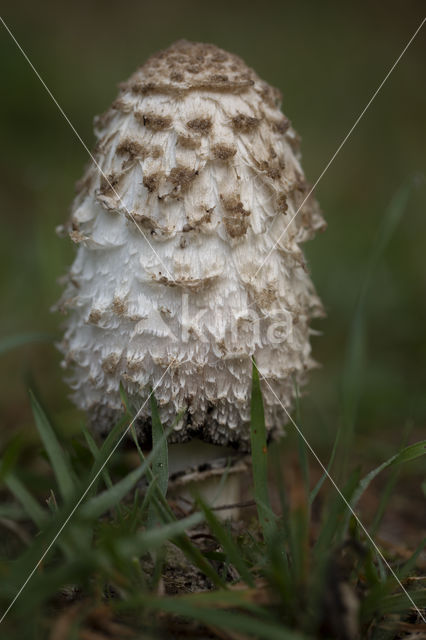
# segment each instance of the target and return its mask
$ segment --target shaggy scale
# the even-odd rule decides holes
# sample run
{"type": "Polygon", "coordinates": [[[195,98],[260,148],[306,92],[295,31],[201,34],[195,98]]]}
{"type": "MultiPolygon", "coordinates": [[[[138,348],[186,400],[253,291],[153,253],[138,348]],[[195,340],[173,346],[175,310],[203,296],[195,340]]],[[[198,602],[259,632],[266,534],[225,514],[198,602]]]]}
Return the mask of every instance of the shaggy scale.
{"type": "MultiPolygon", "coordinates": [[[[325,226],[314,198],[309,198],[255,278],[255,274],[307,194],[309,188],[301,168],[298,136],[280,110],[280,93],[265,83],[239,58],[212,45],[179,42],[148,60],[120,89],[119,96],[108,111],[94,121],[98,140],[94,154],[104,175],[91,164],[80,182],[67,229],[78,250],[60,306],[68,315],[62,349],[76,404],[90,414],[95,428],[106,433],[121,412],[120,381],[138,408],[170,367],[155,392],[164,426],[172,424],[178,412],[184,410],[182,420],[175,426],[171,441],[182,442],[194,437],[210,442],[248,450],[252,357],[287,409],[292,406],[295,383],[304,384],[307,370],[312,367],[309,320],[323,313],[299,245],[325,226]]],[[[266,384],[263,389],[267,429],[272,436],[280,433],[287,417],[266,384]]],[[[150,440],[149,402],[137,421],[140,440],[150,440]]]]}

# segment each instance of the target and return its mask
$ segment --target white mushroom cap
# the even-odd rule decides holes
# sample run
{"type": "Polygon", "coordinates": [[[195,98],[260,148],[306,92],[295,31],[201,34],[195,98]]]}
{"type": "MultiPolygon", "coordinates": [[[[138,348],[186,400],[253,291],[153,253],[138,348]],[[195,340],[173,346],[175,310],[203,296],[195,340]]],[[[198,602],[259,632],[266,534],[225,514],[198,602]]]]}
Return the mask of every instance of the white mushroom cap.
{"type": "MultiPolygon", "coordinates": [[[[69,224],[70,236],[79,247],[60,306],[69,312],[62,348],[65,366],[70,365],[74,400],[79,407],[89,412],[96,429],[107,432],[121,411],[120,382],[138,407],[154,387],[163,425],[171,425],[179,411],[186,409],[182,419],[175,427],[171,441],[185,441],[193,437],[248,449],[252,356],[278,397],[263,384],[266,424],[271,435],[280,432],[287,418],[279,402],[290,410],[297,382],[303,384],[307,370],[312,367],[309,320],[323,311],[308,274],[299,244],[325,226],[315,200],[310,196],[276,246],[277,241],[309,191],[300,163],[299,138],[279,109],[280,93],[261,80],[241,59],[214,46],[181,41],[148,60],[123,86],[111,108],[94,122],[98,140],[95,155],[104,176],[93,163],[80,181],[69,224]]],[[[137,421],[141,441],[150,437],[150,411],[148,402],[137,421]]]]}

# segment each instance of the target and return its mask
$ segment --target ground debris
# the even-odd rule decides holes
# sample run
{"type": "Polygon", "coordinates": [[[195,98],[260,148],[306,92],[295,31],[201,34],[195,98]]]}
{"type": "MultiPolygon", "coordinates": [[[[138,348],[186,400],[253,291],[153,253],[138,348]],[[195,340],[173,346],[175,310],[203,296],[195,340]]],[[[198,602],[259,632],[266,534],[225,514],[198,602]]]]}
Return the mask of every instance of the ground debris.
{"type": "Polygon", "coordinates": [[[72,635],[79,640],[105,640],[113,638],[122,640],[131,639],[139,637],[136,630],[118,621],[116,615],[108,605],[104,604],[93,607],[86,601],[80,601],[64,608],[55,620],[49,624],[50,628],[49,640],[68,640],[72,633],[78,635],[72,635]],[[78,624],[78,631],[75,631],[78,624]]]}

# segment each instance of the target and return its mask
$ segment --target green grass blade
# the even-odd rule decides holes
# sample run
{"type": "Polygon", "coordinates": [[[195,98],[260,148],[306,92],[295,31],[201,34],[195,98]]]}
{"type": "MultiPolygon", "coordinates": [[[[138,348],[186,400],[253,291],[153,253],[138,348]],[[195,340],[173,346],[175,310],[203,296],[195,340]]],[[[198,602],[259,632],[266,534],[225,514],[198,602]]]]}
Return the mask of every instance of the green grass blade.
{"type": "Polygon", "coordinates": [[[349,458],[359,400],[361,395],[365,354],[365,322],[367,299],[371,283],[376,269],[382,259],[384,253],[405,211],[414,186],[414,180],[410,180],[397,191],[388,207],[376,236],[358,298],[350,330],[342,379],[343,429],[342,445],[341,468],[344,474],[349,458]]]}
{"type": "MultiPolygon", "coordinates": [[[[24,520],[28,518],[28,514],[26,510],[17,504],[9,502],[4,504],[0,505],[0,518],[4,518],[9,519],[15,521],[20,521],[24,520]]],[[[33,521],[35,521],[32,517],[33,521]]]]}
{"type": "MultiPolygon", "coordinates": [[[[377,507],[375,516],[370,528],[370,534],[374,537],[382,521],[384,514],[389,503],[389,501],[401,471],[401,466],[396,465],[392,468],[388,479],[381,493],[378,507],[377,507]]],[[[404,450],[406,446],[407,439],[412,427],[411,421],[407,423],[407,425],[403,437],[403,441],[401,446],[404,450]]]]}
{"type": "Polygon", "coordinates": [[[148,511],[151,501],[155,500],[155,492],[157,491],[156,478],[153,478],[149,483],[148,487],[143,497],[141,508],[142,514],[148,511]]]}
{"type": "Polygon", "coordinates": [[[146,471],[146,467],[142,465],[126,475],[123,479],[116,483],[106,490],[88,500],[80,509],[80,515],[89,520],[93,520],[99,517],[111,509],[117,506],[121,500],[125,497],[143,475],[146,471]]]}
{"type": "Polygon", "coordinates": [[[164,443],[167,443],[167,435],[164,431],[156,440],[156,442],[148,456],[144,456],[139,467],[131,472],[121,480],[100,494],[91,498],[81,508],[81,514],[86,518],[94,518],[98,517],[113,507],[118,505],[121,499],[133,488],[136,483],[143,475],[147,473],[148,466],[154,460],[158,459],[159,454],[164,450],[164,443]]]}
{"type": "MultiPolygon", "coordinates": [[[[277,531],[276,536],[271,545],[268,546],[268,560],[265,566],[265,572],[268,577],[268,581],[274,593],[280,594],[281,602],[290,610],[294,609],[293,605],[293,601],[297,595],[293,581],[292,573],[293,567],[290,568],[288,557],[282,534],[277,531]]],[[[290,540],[290,534],[286,537],[290,540]]],[[[293,557],[290,552],[289,557],[293,557]]]]}
{"type": "Polygon", "coordinates": [[[173,540],[174,544],[180,549],[193,564],[211,580],[213,585],[217,588],[225,588],[226,584],[205,558],[199,549],[190,539],[187,534],[184,533],[173,540]]]}
{"type": "Polygon", "coordinates": [[[123,557],[129,557],[143,555],[144,553],[153,551],[159,548],[166,542],[175,538],[203,521],[203,515],[199,513],[194,513],[188,517],[151,529],[118,540],[116,544],[116,551],[123,557]]]}
{"type": "MultiPolygon", "coordinates": [[[[55,513],[46,512],[42,514],[46,517],[41,519],[41,529],[39,534],[35,537],[32,545],[18,558],[14,564],[13,574],[9,575],[10,580],[15,584],[20,586],[19,582],[23,583],[55,537],[72,510],[74,502],[70,500],[66,505],[61,508],[55,513]]],[[[56,553],[58,546],[70,562],[75,555],[75,551],[71,550],[69,543],[69,538],[65,539],[66,533],[64,531],[58,539],[56,543],[49,551],[43,561],[43,566],[47,565],[56,553]]],[[[38,517],[36,512],[34,517],[38,517]]],[[[27,511],[27,504],[25,508],[27,511]]]]}
{"type": "Polygon", "coordinates": [[[33,497],[23,484],[14,474],[11,473],[5,477],[5,484],[18,501],[20,502],[29,518],[36,524],[39,529],[41,529],[45,523],[48,517],[48,514],[33,497]]]}
{"type": "MultiPolygon", "coordinates": [[[[365,491],[371,483],[383,470],[392,466],[399,465],[417,458],[426,454],[426,440],[424,440],[406,447],[397,454],[393,456],[371,471],[360,481],[358,486],[355,491],[351,500],[351,505],[354,510],[365,491]]],[[[351,515],[349,511],[346,516],[346,520],[345,529],[347,529],[351,515]]]]}
{"type": "MultiPolygon", "coordinates": [[[[212,582],[217,587],[223,587],[224,583],[217,573],[203,556],[199,549],[194,545],[186,534],[181,535],[173,541],[183,552],[212,582]]],[[[169,523],[176,522],[176,517],[172,511],[165,497],[158,488],[157,484],[149,464],[146,469],[147,478],[153,487],[152,500],[154,506],[163,523],[169,523]]],[[[146,459],[139,445],[135,431],[132,429],[131,431],[134,442],[142,463],[146,459]]],[[[167,430],[165,437],[167,438],[173,425],[167,430]]]]}
{"type": "MultiPolygon", "coordinates": [[[[111,430],[99,449],[99,452],[94,462],[88,478],[87,482],[91,481],[98,473],[102,469],[103,472],[105,464],[114,448],[128,425],[130,421],[127,415],[123,415],[117,423],[111,430]]],[[[88,494],[90,496],[93,492],[93,486],[88,494]]],[[[94,484],[96,484],[96,480],[94,484]]]]}
{"type": "Polygon", "coordinates": [[[235,567],[246,584],[250,586],[254,586],[254,580],[247,566],[243,556],[238,546],[232,537],[229,532],[219,520],[213,512],[201,498],[197,496],[197,503],[202,512],[211,532],[216,538],[222,547],[230,563],[235,567]]]}
{"type": "Polygon", "coordinates": [[[230,474],[231,464],[231,459],[228,459],[227,462],[226,467],[224,467],[217,489],[215,492],[211,501],[212,506],[217,506],[217,503],[221,496],[223,492],[227,482],[230,474]]]}
{"type": "Polygon", "coordinates": [[[418,559],[421,554],[426,546],[426,538],[425,536],[417,548],[408,560],[398,569],[397,574],[399,579],[402,580],[408,576],[414,569],[416,565],[418,559]]]}
{"type": "Polygon", "coordinates": [[[366,294],[375,271],[380,263],[385,252],[406,210],[409,199],[416,185],[417,179],[410,176],[408,181],[401,185],[394,195],[383,218],[371,253],[367,272],[363,287],[362,294],[366,294]]]}
{"type": "Polygon", "coordinates": [[[152,441],[153,449],[157,451],[152,462],[152,467],[154,475],[157,477],[157,484],[162,494],[166,497],[169,477],[168,464],[168,453],[167,440],[164,436],[164,430],[160,418],[157,403],[153,393],[151,393],[150,399],[152,428],[152,441]]]}
{"type": "Polygon", "coordinates": [[[268,544],[273,539],[275,528],[274,516],[270,504],[268,488],[266,431],[265,423],[263,401],[259,378],[259,373],[256,365],[253,361],[252,376],[251,419],[251,449],[254,491],[254,497],[256,502],[258,514],[265,540],[268,544]]]}
{"type": "Polygon", "coordinates": [[[221,609],[199,606],[199,602],[193,604],[189,597],[185,599],[181,597],[157,598],[148,596],[140,598],[140,605],[154,611],[165,612],[195,620],[209,626],[229,631],[233,631],[263,640],[308,640],[306,635],[288,629],[273,620],[268,622],[242,612],[231,612],[221,609]]]}
{"type": "MultiPolygon", "coordinates": [[[[58,594],[65,585],[82,584],[90,585],[92,575],[97,569],[97,554],[95,552],[76,555],[70,561],[55,567],[44,568],[36,573],[26,587],[24,592],[14,605],[15,611],[15,620],[24,617],[32,621],[33,613],[42,605],[50,601],[54,595],[58,594]]],[[[18,581],[7,585],[3,580],[0,590],[4,598],[12,598],[20,585],[18,581]]],[[[0,636],[4,638],[21,640],[21,634],[10,636],[0,636]]],[[[29,636],[32,640],[43,637],[38,634],[29,636]]],[[[66,638],[71,638],[67,633],[66,638]]]]}
{"type": "Polygon", "coordinates": [[[426,440],[423,440],[406,447],[399,452],[396,456],[396,460],[392,463],[398,465],[415,459],[421,456],[426,454],[426,440]]]}
{"type": "Polygon", "coordinates": [[[320,490],[325,480],[330,474],[335,457],[338,446],[341,431],[339,429],[336,434],[336,437],[333,446],[329,461],[327,468],[327,472],[324,472],[311,492],[309,497],[309,501],[310,505],[312,505],[320,490]]]}
{"type": "Polygon", "coordinates": [[[309,518],[307,512],[307,505],[305,503],[298,506],[291,514],[289,526],[291,549],[291,570],[294,580],[294,586],[301,587],[305,583],[308,566],[309,550],[309,518]]]}
{"type": "MultiPolygon", "coordinates": [[[[298,445],[299,462],[300,462],[306,495],[308,496],[310,491],[310,474],[306,443],[298,430],[296,436],[297,437],[298,445]]],[[[296,422],[299,426],[302,423],[299,388],[296,380],[294,378],[295,396],[295,402],[296,422]]]]}
{"type": "Polygon", "coordinates": [[[0,460],[0,484],[2,483],[4,478],[11,472],[16,465],[19,458],[20,453],[23,446],[23,440],[19,435],[14,437],[8,442],[7,447],[2,456],[0,460]]]}
{"type": "Polygon", "coordinates": [[[59,489],[64,500],[68,500],[74,495],[77,488],[75,479],[68,459],[60,445],[56,435],[48,419],[34,394],[30,391],[30,398],[32,409],[38,432],[48,456],[58,484],[59,489]]]}
{"type": "MultiPolygon", "coordinates": [[[[361,615],[363,619],[368,620],[374,615],[394,614],[405,613],[408,615],[411,611],[412,606],[406,594],[402,593],[397,593],[390,595],[384,595],[379,598],[374,598],[368,597],[361,603],[361,615]]],[[[413,590],[408,590],[409,595],[411,596],[417,607],[422,608],[426,606],[426,589],[417,589],[413,590]]]]}
{"type": "MultiPolygon", "coordinates": [[[[319,562],[322,557],[326,557],[336,543],[342,542],[345,536],[343,515],[348,511],[346,502],[342,498],[340,494],[335,494],[331,501],[327,512],[324,516],[320,532],[314,548],[315,556],[319,562]]],[[[355,491],[359,484],[359,473],[356,469],[351,475],[341,493],[350,504],[355,491]]]]}
{"type": "Polygon", "coordinates": [[[167,555],[166,549],[164,545],[161,545],[157,550],[155,554],[154,569],[150,581],[150,590],[155,593],[159,590],[167,555]]]}
{"type": "MultiPolygon", "coordinates": [[[[86,427],[83,427],[83,435],[88,445],[89,449],[93,456],[94,460],[98,460],[97,459],[100,454],[100,451],[93,437],[86,427]]],[[[113,484],[111,478],[106,468],[102,472],[102,477],[107,488],[111,488],[113,484]]],[[[97,483],[95,483],[94,488],[94,493],[96,493],[97,483]]]]}
{"type": "Polygon", "coordinates": [[[277,528],[274,538],[268,546],[268,555],[270,559],[270,568],[284,599],[287,600],[293,595],[289,562],[286,547],[286,542],[291,549],[292,539],[290,528],[290,513],[285,488],[282,465],[282,456],[281,449],[274,449],[272,459],[274,474],[275,486],[277,487],[281,506],[281,513],[280,522],[282,530],[277,528]]]}
{"type": "MultiPolygon", "coordinates": [[[[163,426],[160,419],[157,403],[152,390],[150,397],[152,435],[152,440],[153,450],[157,451],[153,457],[151,466],[156,485],[162,496],[166,496],[168,485],[168,449],[167,440],[164,436],[163,426]]],[[[147,524],[148,528],[152,528],[158,525],[159,522],[155,499],[149,503],[148,510],[148,519],[147,524]]]]}

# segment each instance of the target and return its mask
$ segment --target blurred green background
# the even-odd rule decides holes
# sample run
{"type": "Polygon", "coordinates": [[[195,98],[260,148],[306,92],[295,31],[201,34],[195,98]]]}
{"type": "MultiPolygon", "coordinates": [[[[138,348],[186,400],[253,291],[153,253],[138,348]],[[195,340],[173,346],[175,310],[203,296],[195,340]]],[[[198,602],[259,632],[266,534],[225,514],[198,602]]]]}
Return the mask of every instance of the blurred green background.
{"type": "MultiPolygon", "coordinates": [[[[283,90],[283,110],[302,137],[303,164],[309,181],[314,182],[419,24],[425,12],[424,2],[275,2],[176,0],[149,2],[2,2],[4,19],[88,146],[93,146],[92,117],[105,110],[117,94],[116,85],[123,80],[152,53],[181,38],[212,42],[242,56],[265,80],[283,90]]],[[[324,335],[313,340],[314,354],[323,367],[314,373],[303,406],[304,433],[324,452],[330,449],[340,417],[339,394],[348,331],[373,240],[390,199],[401,184],[414,175],[420,177],[403,220],[375,276],[368,302],[368,355],[361,378],[363,392],[357,425],[359,449],[382,459],[394,451],[406,422],[414,423],[412,436],[424,437],[425,416],[426,296],[425,243],[426,161],[426,26],[417,38],[317,188],[317,195],[329,225],[327,232],[304,246],[315,282],[329,316],[315,325],[324,335]]],[[[70,241],[57,238],[54,228],[66,220],[76,184],[88,159],[87,154],[4,28],[0,26],[0,48],[2,67],[0,187],[1,337],[28,332],[59,332],[61,317],[48,311],[62,290],[56,282],[71,262],[74,251],[70,241]]],[[[32,437],[32,420],[26,391],[29,383],[37,388],[56,423],[68,431],[77,431],[83,419],[69,403],[57,352],[50,343],[18,348],[0,359],[1,440],[7,440],[17,428],[32,437]]]]}

